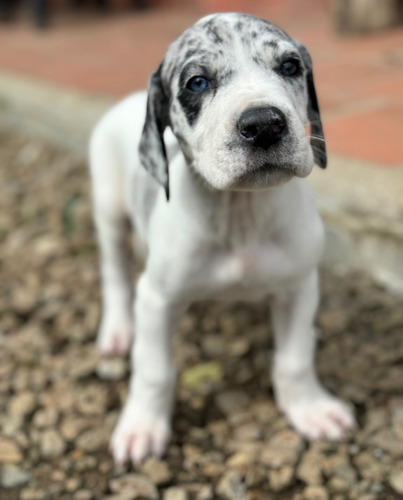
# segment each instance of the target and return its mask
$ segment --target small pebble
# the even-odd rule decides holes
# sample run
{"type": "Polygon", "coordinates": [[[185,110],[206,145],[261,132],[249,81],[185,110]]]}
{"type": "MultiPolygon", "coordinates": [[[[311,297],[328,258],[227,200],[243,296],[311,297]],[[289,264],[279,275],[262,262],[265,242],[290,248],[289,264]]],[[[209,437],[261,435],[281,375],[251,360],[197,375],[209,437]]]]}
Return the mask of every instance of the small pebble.
{"type": "Polygon", "coordinates": [[[22,461],[22,454],[18,446],[13,440],[0,436],[0,463],[18,463],[22,461]]]}
{"type": "Polygon", "coordinates": [[[219,481],[216,489],[217,493],[223,497],[228,500],[240,500],[244,499],[246,488],[244,484],[240,475],[236,471],[232,470],[228,470],[222,477],[219,481]]]}
{"type": "Polygon", "coordinates": [[[45,459],[50,459],[61,456],[64,452],[66,448],[66,444],[59,432],[53,429],[48,429],[43,432],[40,439],[40,452],[41,456],[45,459]]]}
{"type": "Polygon", "coordinates": [[[141,474],[133,473],[131,474],[127,474],[116,478],[110,479],[109,486],[112,493],[117,493],[123,495],[130,492],[134,498],[141,497],[147,500],[159,500],[159,494],[157,489],[148,478],[141,474]]]}
{"type": "Polygon", "coordinates": [[[0,482],[2,487],[8,489],[19,487],[26,484],[31,480],[32,476],[30,473],[16,466],[12,465],[4,465],[1,471],[1,478],[0,482]]]}
{"type": "Polygon", "coordinates": [[[155,458],[149,457],[144,463],[141,467],[141,472],[145,474],[152,482],[158,486],[169,482],[172,478],[172,473],[169,468],[166,462],[155,458]]]}
{"type": "Polygon", "coordinates": [[[181,487],[173,487],[166,490],[163,495],[163,500],[188,500],[188,494],[186,490],[181,487]]]}
{"type": "Polygon", "coordinates": [[[91,491],[86,489],[81,489],[77,491],[76,491],[74,495],[73,496],[73,500],[91,500],[93,499],[93,495],[91,491]]]}
{"type": "Polygon", "coordinates": [[[109,380],[116,381],[124,379],[127,373],[127,361],[120,357],[112,357],[110,358],[104,358],[99,361],[96,367],[96,373],[99,378],[105,380],[109,380]]]}

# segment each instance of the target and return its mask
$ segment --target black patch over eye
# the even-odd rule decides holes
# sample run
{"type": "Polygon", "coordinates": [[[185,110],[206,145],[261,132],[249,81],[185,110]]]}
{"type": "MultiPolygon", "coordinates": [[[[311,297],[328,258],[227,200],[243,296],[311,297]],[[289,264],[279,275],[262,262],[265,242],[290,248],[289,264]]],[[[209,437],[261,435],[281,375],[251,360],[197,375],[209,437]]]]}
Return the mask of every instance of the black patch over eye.
{"type": "Polygon", "coordinates": [[[279,70],[282,75],[286,77],[290,77],[297,76],[301,73],[301,69],[300,62],[296,59],[289,59],[281,63],[279,70]]]}
{"type": "Polygon", "coordinates": [[[210,86],[210,82],[206,77],[197,75],[199,76],[197,76],[192,77],[188,82],[187,81],[186,88],[193,92],[203,92],[209,88],[210,86]]]}
{"type": "Polygon", "coordinates": [[[179,82],[180,90],[178,95],[178,99],[185,113],[188,122],[192,127],[196,122],[202,107],[203,102],[207,93],[214,89],[214,84],[212,79],[199,73],[207,74],[207,70],[199,67],[195,67],[191,68],[187,67],[181,74],[179,82]],[[188,77],[193,73],[194,76],[188,77]]]}

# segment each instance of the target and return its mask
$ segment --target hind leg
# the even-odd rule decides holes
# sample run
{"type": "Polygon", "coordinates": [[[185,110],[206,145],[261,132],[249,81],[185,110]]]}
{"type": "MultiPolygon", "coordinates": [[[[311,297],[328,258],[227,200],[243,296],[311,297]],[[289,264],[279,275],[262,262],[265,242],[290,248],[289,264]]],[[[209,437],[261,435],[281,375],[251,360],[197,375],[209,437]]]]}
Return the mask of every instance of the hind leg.
{"type": "Polygon", "coordinates": [[[130,270],[130,260],[126,245],[127,225],[125,209],[122,201],[124,198],[122,173],[108,146],[107,140],[93,140],[91,152],[91,168],[92,174],[95,221],[101,255],[102,305],[102,316],[97,339],[97,347],[103,355],[125,354],[130,351],[133,335],[133,320],[132,316],[133,286],[130,270]]]}
{"type": "Polygon", "coordinates": [[[130,350],[133,337],[132,300],[132,286],[129,269],[129,258],[125,244],[125,224],[123,219],[110,219],[104,215],[97,224],[99,241],[102,255],[101,270],[103,299],[102,304],[102,316],[97,339],[97,347],[103,355],[127,354],[130,350]]]}

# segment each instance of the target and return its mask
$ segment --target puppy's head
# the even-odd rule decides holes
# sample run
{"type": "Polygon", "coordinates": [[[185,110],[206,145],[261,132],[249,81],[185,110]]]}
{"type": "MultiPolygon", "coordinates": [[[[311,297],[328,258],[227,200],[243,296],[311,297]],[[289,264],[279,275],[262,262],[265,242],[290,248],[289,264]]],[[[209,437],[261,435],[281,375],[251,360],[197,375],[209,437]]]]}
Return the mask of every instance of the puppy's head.
{"type": "Polygon", "coordinates": [[[311,59],[305,47],[291,38],[279,28],[263,20],[244,14],[229,13],[207,16],[183,33],[170,47],[158,71],[150,79],[146,120],[140,144],[140,155],[142,163],[165,188],[168,196],[169,176],[163,136],[164,129],[169,126],[177,138],[188,163],[208,184],[217,189],[249,190],[269,187],[285,182],[293,176],[303,177],[309,174],[315,162],[324,169],[326,165],[326,149],[313,79],[311,59]],[[306,127],[310,122],[311,128],[310,139],[306,133],[306,127]]]}

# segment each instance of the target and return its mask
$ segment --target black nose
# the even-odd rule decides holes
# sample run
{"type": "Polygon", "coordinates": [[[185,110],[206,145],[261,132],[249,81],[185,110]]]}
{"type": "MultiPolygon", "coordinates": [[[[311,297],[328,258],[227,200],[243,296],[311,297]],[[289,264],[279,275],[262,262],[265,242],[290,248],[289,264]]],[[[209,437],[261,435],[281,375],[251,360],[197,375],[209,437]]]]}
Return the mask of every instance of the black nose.
{"type": "Polygon", "coordinates": [[[277,107],[264,107],[260,108],[252,108],[245,111],[241,116],[237,125],[239,133],[242,139],[260,148],[266,149],[280,141],[287,131],[287,122],[283,113],[277,107]]]}

